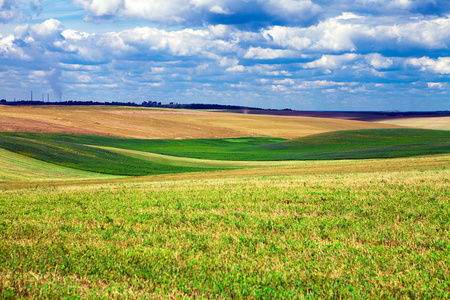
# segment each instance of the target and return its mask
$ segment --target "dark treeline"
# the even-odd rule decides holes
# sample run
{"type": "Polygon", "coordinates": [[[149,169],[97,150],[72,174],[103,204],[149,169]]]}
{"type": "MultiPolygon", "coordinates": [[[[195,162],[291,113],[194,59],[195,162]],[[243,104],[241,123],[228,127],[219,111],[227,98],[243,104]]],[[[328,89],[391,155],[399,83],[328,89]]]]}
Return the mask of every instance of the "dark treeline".
{"type": "MultiPolygon", "coordinates": [[[[161,102],[151,101],[144,101],[143,103],[139,104],[132,102],[109,102],[87,101],[64,101],[56,102],[34,101],[29,100],[9,101],[2,99],[0,102],[1,105],[17,106],[42,106],[46,105],[65,106],[107,106],[140,107],[154,107],[178,109],[220,110],[228,110],[238,112],[243,112],[253,114],[263,114],[269,112],[272,114],[315,116],[310,114],[318,113],[331,114],[352,114],[369,115],[382,117],[401,117],[424,116],[430,117],[435,116],[450,116],[450,111],[397,111],[309,111],[293,110],[288,108],[282,109],[267,109],[252,107],[232,105],[210,104],[195,103],[189,104],[182,104],[176,103],[162,104],[161,102]]],[[[325,115],[320,115],[320,117],[328,117],[325,115]]]]}
{"type": "Polygon", "coordinates": [[[4,105],[17,106],[30,106],[28,105],[36,106],[47,105],[70,106],[81,106],[100,105],[123,106],[143,106],[132,102],[123,103],[125,102],[106,102],[84,101],[70,101],[50,102],[40,101],[22,100],[11,102],[12,101],[0,100],[0,104],[4,105]]]}
{"type": "Polygon", "coordinates": [[[240,106],[230,105],[208,104],[201,104],[197,103],[191,104],[180,104],[172,102],[168,104],[162,104],[161,102],[151,101],[144,101],[141,105],[133,102],[107,102],[85,101],[68,101],[50,102],[40,101],[22,100],[11,102],[4,99],[0,101],[0,104],[13,106],[38,105],[47,105],[70,106],[92,106],[96,105],[117,106],[147,107],[175,108],[176,109],[227,109],[232,110],[241,109],[264,110],[260,108],[240,106]]]}

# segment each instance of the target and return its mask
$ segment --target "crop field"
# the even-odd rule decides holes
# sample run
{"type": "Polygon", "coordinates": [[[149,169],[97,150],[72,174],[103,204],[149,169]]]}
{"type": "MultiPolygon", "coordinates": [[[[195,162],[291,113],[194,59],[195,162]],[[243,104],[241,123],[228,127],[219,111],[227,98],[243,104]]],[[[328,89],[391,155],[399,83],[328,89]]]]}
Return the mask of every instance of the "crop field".
{"type": "Polygon", "coordinates": [[[223,113],[113,108],[30,108],[13,108],[0,111],[0,299],[37,298],[51,299],[106,298],[131,299],[320,299],[353,298],[450,299],[450,131],[380,126],[376,123],[329,119],[275,116],[252,116],[223,113]]]}
{"type": "Polygon", "coordinates": [[[257,161],[319,160],[373,158],[391,158],[450,153],[450,131],[440,131],[417,129],[374,129],[366,130],[341,131],[326,133],[288,140],[265,137],[255,137],[228,139],[162,140],[125,139],[121,138],[59,134],[13,133],[0,134],[0,147],[12,152],[60,166],[86,171],[113,175],[136,176],[190,172],[196,172],[258,166],[257,161]]]}
{"type": "Polygon", "coordinates": [[[0,148],[0,163],[1,167],[0,172],[0,183],[10,184],[19,181],[31,181],[35,182],[50,181],[54,181],[95,179],[99,179],[103,178],[108,179],[119,177],[117,176],[108,175],[91,172],[82,171],[77,169],[68,168],[30,158],[29,157],[13,153],[4,149],[0,148]]]}
{"type": "Polygon", "coordinates": [[[450,117],[438,117],[416,118],[404,118],[382,121],[379,123],[387,124],[396,125],[404,127],[410,127],[428,129],[446,130],[450,130],[450,117]]]}
{"type": "Polygon", "coordinates": [[[200,111],[161,109],[98,107],[16,107],[0,106],[0,132],[71,133],[75,134],[109,136],[148,139],[189,139],[212,138],[230,138],[256,136],[269,136],[289,139],[318,133],[342,130],[389,128],[396,128],[400,126],[394,125],[335,119],[260,115],[248,115],[229,113],[219,113],[200,111]]]}

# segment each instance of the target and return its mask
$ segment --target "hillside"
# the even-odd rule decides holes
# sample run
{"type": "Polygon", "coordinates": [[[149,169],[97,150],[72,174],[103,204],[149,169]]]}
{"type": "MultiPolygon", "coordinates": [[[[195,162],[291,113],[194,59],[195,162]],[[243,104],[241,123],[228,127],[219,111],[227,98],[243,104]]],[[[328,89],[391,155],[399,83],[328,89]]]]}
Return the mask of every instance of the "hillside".
{"type": "Polygon", "coordinates": [[[138,176],[192,172],[200,172],[238,168],[263,167],[257,161],[287,162],[293,160],[318,160],[396,158],[450,153],[450,131],[444,131],[417,129],[373,129],[371,130],[360,130],[329,132],[288,140],[266,137],[253,137],[229,139],[191,139],[187,140],[161,139],[150,140],[78,135],[25,133],[0,133],[0,148],[22,155],[64,167],[105,174],[131,176],[138,176]]]}
{"type": "Polygon", "coordinates": [[[6,106],[0,106],[0,132],[65,133],[149,139],[188,139],[211,138],[228,138],[258,136],[268,136],[288,139],[326,132],[342,130],[392,128],[399,127],[395,125],[373,123],[351,120],[294,116],[254,115],[231,113],[185,110],[145,108],[103,107],[69,107],[41,106],[37,107],[27,106],[14,107],[6,106]]]}

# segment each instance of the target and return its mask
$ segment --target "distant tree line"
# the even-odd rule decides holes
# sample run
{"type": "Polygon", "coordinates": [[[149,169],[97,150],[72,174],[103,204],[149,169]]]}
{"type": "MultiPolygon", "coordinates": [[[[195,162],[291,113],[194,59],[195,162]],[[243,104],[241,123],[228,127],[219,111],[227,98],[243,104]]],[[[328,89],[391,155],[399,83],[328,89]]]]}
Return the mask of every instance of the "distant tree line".
{"type": "Polygon", "coordinates": [[[141,106],[141,105],[131,102],[106,102],[84,101],[71,101],[73,100],[68,101],[52,102],[24,100],[15,101],[13,102],[2,99],[1,101],[0,99],[0,104],[13,106],[30,105],[36,106],[37,105],[55,105],[64,106],[81,105],[85,106],[96,105],[100,105],[121,106],[141,106]]]}
{"type": "MultiPolygon", "coordinates": [[[[20,106],[31,105],[35,106],[40,105],[76,106],[92,106],[97,105],[108,106],[155,107],[179,109],[217,110],[236,110],[247,111],[251,113],[261,114],[267,111],[283,113],[283,111],[302,112],[306,113],[309,111],[298,111],[287,108],[283,109],[266,109],[254,107],[240,106],[233,105],[211,104],[196,103],[188,104],[182,104],[170,102],[169,104],[162,104],[161,102],[153,101],[145,101],[140,104],[132,102],[109,102],[87,101],[72,101],[74,100],[56,102],[34,101],[29,100],[9,101],[2,99],[0,101],[0,105],[20,106]]],[[[443,111],[415,111],[411,112],[393,111],[316,111],[314,112],[341,113],[352,113],[376,115],[392,117],[407,116],[415,116],[424,115],[431,116],[435,115],[442,116],[450,116],[450,111],[447,110],[443,111]]]]}
{"type": "Polygon", "coordinates": [[[242,106],[229,105],[211,104],[180,104],[172,102],[168,104],[162,104],[161,102],[153,101],[145,101],[139,104],[132,102],[108,102],[86,101],[75,101],[71,100],[69,101],[49,102],[41,101],[21,100],[12,102],[2,99],[0,103],[4,105],[20,106],[23,105],[57,105],[61,106],[81,105],[86,106],[95,105],[118,106],[148,107],[160,107],[164,108],[185,109],[228,109],[232,110],[239,109],[264,110],[261,108],[250,107],[242,106]]]}

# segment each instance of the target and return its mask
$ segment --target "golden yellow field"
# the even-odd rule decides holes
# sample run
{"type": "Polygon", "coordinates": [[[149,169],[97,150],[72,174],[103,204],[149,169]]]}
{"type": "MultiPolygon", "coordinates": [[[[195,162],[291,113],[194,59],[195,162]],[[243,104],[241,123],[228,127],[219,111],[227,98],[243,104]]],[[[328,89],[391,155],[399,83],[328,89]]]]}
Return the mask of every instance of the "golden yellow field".
{"type": "Polygon", "coordinates": [[[18,107],[0,106],[0,132],[32,132],[67,133],[109,136],[154,139],[222,138],[256,136],[268,136],[284,138],[292,138],[330,131],[360,129],[391,128],[399,127],[395,125],[326,118],[319,118],[288,116],[254,115],[184,110],[156,109],[140,109],[101,107],[38,107],[24,106],[18,107]]]}
{"type": "Polygon", "coordinates": [[[450,117],[446,116],[447,117],[438,117],[416,118],[406,118],[392,119],[384,121],[380,121],[379,123],[408,127],[428,129],[450,130],[450,117]]]}

